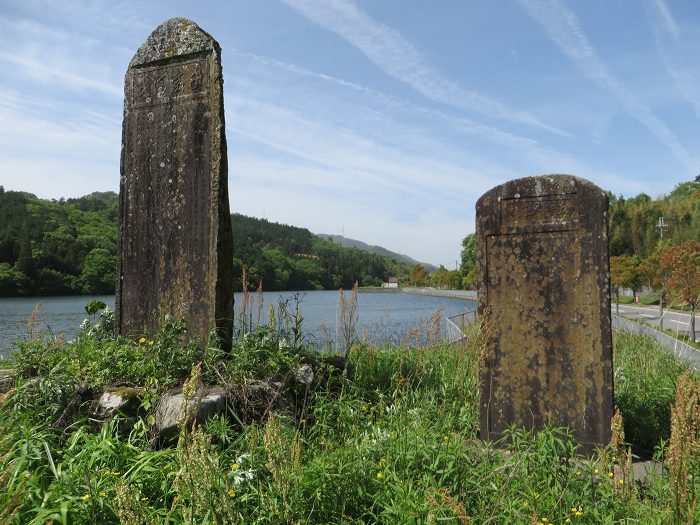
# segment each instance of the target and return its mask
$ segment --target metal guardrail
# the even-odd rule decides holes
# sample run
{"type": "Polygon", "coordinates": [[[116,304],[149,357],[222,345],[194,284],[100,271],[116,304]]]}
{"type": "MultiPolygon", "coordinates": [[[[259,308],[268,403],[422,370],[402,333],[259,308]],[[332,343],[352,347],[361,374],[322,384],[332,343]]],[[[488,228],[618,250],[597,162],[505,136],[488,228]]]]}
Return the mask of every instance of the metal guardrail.
{"type": "Polygon", "coordinates": [[[689,345],[653,328],[612,313],[612,327],[615,329],[622,329],[634,333],[643,334],[654,339],[660,344],[672,352],[677,357],[683,359],[688,360],[696,370],[700,370],[700,351],[689,345]]]}
{"type": "MultiPolygon", "coordinates": [[[[689,361],[696,370],[700,371],[700,351],[693,347],[679,340],[653,328],[612,313],[612,329],[624,330],[634,333],[643,334],[654,339],[661,345],[672,352],[676,357],[689,361]]],[[[465,333],[466,327],[477,319],[477,309],[445,318],[445,340],[449,342],[457,342],[462,340],[466,337],[465,333]]]]}
{"type": "Polygon", "coordinates": [[[460,341],[466,338],[465,330],[468,325],[476,321],[477,317],[477,310],[473,309],[461,314],[448,317],[445,320],[445,340],[451,343],[460,341]]]}

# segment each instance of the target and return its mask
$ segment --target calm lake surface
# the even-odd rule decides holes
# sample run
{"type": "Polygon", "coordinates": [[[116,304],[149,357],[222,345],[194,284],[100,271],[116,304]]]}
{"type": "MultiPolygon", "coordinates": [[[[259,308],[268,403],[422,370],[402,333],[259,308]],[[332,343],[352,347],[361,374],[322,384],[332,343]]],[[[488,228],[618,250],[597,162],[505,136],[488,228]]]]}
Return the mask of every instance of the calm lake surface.
{"type": "MultiPolygon", "coordinates": [[[[462,313],[475,307],[472,301],[457,298],[437,297],[398,292],[394,293],[358,293],[358,317],[357,336],[378,343],[389,342],[396,343],[405,338],[410,331],[428,320],[432,313],[443,309],[440,324],[444,331],[444,317],[462,313]]],[[[110,308],[114,309],[114,296],[80,296],[74,297],[20,298],[0,298],[0,356],[9,356],[16,340],[25,340],[29,337],[27,322],[38,303],[39,309],[35,330],[43,333],[56,334],[63,333],[67,341],[74,337],[82,321],[87,317],[84,307],[92,298],[104,301],[110,308]]],[[[261,313],[261,324],[267,321],[268,304],[273,304],[277,313],[279,301],[288,301],[291,310],[298,298],[303,322],[303,331],[309,341],[321,346],[336,338],[336,323],[338,299],[338,291],[310,291],[306,292],[264,292],[261,313]]],[[[239,314],[243,295],[235,293],[235,310],[239,314]]],[[[253,319],[257,323],[258,311],[258,302],[252,305],[253,319]]]]}

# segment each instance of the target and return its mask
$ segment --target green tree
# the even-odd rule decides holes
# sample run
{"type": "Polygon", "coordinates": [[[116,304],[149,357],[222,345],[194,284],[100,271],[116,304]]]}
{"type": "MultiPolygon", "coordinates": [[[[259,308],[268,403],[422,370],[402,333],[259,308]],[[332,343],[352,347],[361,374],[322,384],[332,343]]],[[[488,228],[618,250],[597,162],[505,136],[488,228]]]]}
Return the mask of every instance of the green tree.
{"type": "Polygon", "coordinates": [[[463,277],[465,277],[475,268],[476,264],[477,238],[475,233],[470,233],[462,240],[461,258],[460,271],[463,277]]]}
{"type": "Polygon", "coordinates": [[[95,248],[84,258],[82,271],[80,276],[81,288],[84,293],[109,294],[114,290],[116,275],[116,257],[109,250],[102,248],[95,248]]]}
{"type": "Polygon", "coordinates": [[[665,296],[668,290],[668,283],[671,276],[671,272],[669,268],[662,266],[661,261],[663,252],[669,246],[659,245],[655,251],[642,261],[639,266],[639,272],[644,282],[659,293],[659,328],[663,331],[663,323],[665,300],[665,296]]]}
{"type": "Polygon", "coordinates": [[[431,285],[435,287],[440,288],[446,285],[448,272],[446,268],[442,265],[438,266],[440,267],[430,276],[431,285]]]}
{"type": "Polygon", "coordinates": [[[416,263],[412,268],[410,274],[410,282],[415,286],[424,286],[427,280],[428,276],[428,271],[420,263],[416,263]]]}
{"type": "Polygon", "coordinates": [[[639,270],[639,265],[640,261],[638,257],[626,255],[612,256],[610,260],[611,286],[616,297],[617,308],[615,313],[619,314],[619,297],[621,288],[631,288],[634,296],[641,285],[642,276],[639,270]]]}

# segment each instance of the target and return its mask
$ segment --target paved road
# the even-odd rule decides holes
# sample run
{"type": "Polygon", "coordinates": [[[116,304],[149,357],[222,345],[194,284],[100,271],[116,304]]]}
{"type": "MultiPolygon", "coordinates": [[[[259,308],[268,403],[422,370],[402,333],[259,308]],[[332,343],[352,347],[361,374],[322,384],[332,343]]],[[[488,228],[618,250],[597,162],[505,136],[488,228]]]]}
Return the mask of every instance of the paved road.
{"type": "MultiPolygon", "coordinates": [[[[658,327],[659,323],[659,310],[658,306],[643,306],[619,305],[619,311],[620,315],[646,322],[654,327],[658,327]]],[[[690,326],[690,315],[686,313],[664,310],[663,321],[663,325],[664,329],[671,329],[682,334],[689,332],[690,326]]],[[[700,337],[700,319],[696,315],[696,335],[700,337]]],[[[616,306],[613,301],[612,308],[612,312],[616,314],[616,306]]]]}

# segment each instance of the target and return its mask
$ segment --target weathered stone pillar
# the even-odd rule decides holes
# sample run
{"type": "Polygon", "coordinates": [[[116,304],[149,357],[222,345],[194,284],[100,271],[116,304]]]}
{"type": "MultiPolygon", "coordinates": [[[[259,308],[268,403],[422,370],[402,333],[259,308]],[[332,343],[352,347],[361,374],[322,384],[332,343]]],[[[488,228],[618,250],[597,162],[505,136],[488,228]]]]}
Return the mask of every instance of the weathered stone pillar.
{"type": "Polygon", "coordinates": [[[174,18],[157,27],[133,57],[126,73],[121,168],[117,282],[116,287],[116,330],[120,334],[134,337],[157,331],[166,315],[185,320],[190,338],[205,344],[215,330],[226,348],[230,347],[233,317],[232,238],[228,194],[227,159],[220,46],[213,38],[188,19],[174,18]]]}
{"type": "Polygon", "coordinates": [[[588,181],[568,175],[548,175],[514,180],[494,188],[482,196],[477,203],[477,266],[479,274],[479,308],[487,338],[486,357],[480,370],[481,400],[481,435],[483,439],[498,439],[510,425],[538,430],[549,424],[570,427],[576,440],[587,450],[609,442],[613,404],[612,359],[607,222],[608,199],[605,192],[588,181]]]}

